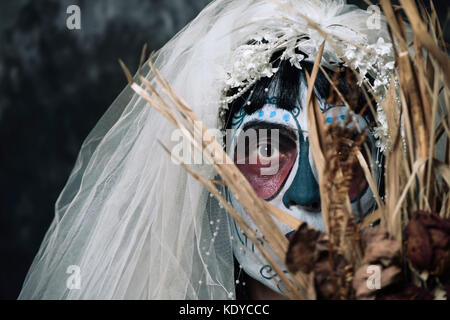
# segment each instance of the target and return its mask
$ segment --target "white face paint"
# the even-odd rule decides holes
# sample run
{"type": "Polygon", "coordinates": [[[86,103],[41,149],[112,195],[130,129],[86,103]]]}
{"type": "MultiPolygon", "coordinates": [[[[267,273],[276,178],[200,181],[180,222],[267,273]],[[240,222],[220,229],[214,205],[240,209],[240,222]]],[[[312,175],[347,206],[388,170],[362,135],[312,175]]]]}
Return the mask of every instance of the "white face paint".
{"type": "MultiPolygon", "coordinates": [[[[230,157],[236,161],[237,140],[241,141],[242,135],[253,128],[279,128],[278,135],[279,139],[273,148],[278,147],[278,151],[272,150],[272,154],[278,158],[278,172],[271,176],[258,176],[258,164],[248,165],[237,165],[252,185],[258,195],[262,198],[291,215],[307,223],[317,229],[325,232],[325,226],[320,209],[320,198],[317,175],[309,147],[306,108],[300,108],[300,105],[304,106],[306,101],[306,83],[301,81],[299,105],[296,106],[290,111],[278,108],[276,98],[268,98],[265,105],[253,114],[246,114],[243,107],[233,118],[232,125],[233,132],[231,144],[227,151],[230,157]]],[[[274,290],[281,293],[285,293],[285,289],[279,278],[252,243],[238,226],[233,222],[232,229],[234,233],[233,249],[235,257],[248,275],[274,290]]],[[[351,193],[352,207],[358,221],[359,213],[366,214],[372,211],[375,207],[375,201],[372,193],[360,171],[351,193]]],[[[324,115],[327,123],[339,122],[342,126],[346,117],[351,116],[353,120],[348,126],[363,130],[367,128],[368,124],[366,120],[353,114],[347,107],[339,106],[327,106],[324,115]]],[[[228,199],[245,220],[256,232],[260,233],[252,220],[232,194],[228,192],[228,199]]],[[[369,135],[367,141],[372,154],[368,155],[367,160],[376,163],[379,156],[373,136],[369,135]]],[[[281,222],[275,220],[282,232],[289,238],[296,231],[281,222]]],[[[376,165],[377,175],[377,181],[379,181],[380,171],[376,165]]],[[[321,102],[321,108],[325,110],[325,105],[321,102]]],[[[277,261],[281,266],[284,262],[277,261]]]]}

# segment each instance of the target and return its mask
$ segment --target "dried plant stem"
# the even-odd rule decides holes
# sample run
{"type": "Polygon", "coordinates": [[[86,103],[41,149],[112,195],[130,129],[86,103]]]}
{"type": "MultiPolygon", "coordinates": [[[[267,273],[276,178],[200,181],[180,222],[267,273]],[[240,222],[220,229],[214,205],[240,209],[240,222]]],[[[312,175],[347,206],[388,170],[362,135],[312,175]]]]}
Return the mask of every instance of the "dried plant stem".
{"type": "Polygon", "coordinates": [[[427,28],[420,17],[414,2],[407,0],[399,0],[407,16],[415,34],[419,38],[422,45],[427,48],[429,53],[432,54],[439,63],[441,69],[445,77],[446,86],[449,87],[450,85],[450,60],[447,54],[445,53],[438,47],[428,31],[427,32],[427,28]]]}

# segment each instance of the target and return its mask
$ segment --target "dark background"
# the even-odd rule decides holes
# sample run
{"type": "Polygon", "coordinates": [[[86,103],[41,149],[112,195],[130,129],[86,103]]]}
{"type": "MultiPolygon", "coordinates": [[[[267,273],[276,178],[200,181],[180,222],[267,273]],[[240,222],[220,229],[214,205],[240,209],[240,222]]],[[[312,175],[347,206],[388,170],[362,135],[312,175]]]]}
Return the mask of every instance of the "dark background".
{"type": "MultiPolygon", "coordinates": [[[[18,295],[26,273],[54,214],[54,204],[69,175],[83,140],[127,82],[117,62],[120,57],[132,70],[136,70],[142,46],[147,43],[150,50],[157,50],[200,12],[209,0],[0,0],[0,299],[15,299],[18,295]],[[81,30],[68,30],[66,26],[67,6],[77,4],[81,10],[81,30]]],[[[435,1],[441,20],[445,22],[448,12],[448,0],[435,1]]],[[[349,1],[365,7],[364,1],[349,1]]]]}

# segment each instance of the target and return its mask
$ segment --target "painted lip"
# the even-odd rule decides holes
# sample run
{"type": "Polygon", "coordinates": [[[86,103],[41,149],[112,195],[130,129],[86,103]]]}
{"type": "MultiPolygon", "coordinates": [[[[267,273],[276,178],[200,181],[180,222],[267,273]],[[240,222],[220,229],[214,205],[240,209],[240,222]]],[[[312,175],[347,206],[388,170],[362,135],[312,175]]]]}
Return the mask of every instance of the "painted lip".
{"type": "Polygon", "coordinates": [[[285,234],[286,237],[289,241],[290,243],[294,237],[294,236],[296,232],[296,230],[293,230],[285,234]]]}

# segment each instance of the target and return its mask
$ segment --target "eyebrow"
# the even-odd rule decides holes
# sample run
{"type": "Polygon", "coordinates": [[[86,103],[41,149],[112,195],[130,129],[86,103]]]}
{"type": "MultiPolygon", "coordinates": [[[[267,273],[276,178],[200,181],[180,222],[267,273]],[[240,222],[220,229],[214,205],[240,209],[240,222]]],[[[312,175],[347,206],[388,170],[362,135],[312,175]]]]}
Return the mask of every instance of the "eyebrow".
{"type": "Polygon", "coordinates": [[[293,141],[297,141],[297,130],[285,125],[258,120],[254,120],[244,125],[243,129],[243,133],[244,132],[249,129],[253,129],[257,130],[262,129],[268,129],[270,130],[275,129],[279,130],[281,135],[287,136],[293,140],[293,141]]]}

